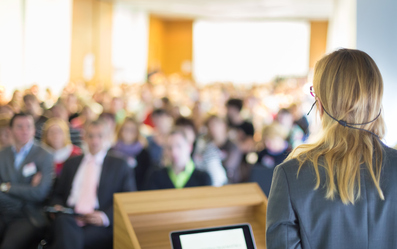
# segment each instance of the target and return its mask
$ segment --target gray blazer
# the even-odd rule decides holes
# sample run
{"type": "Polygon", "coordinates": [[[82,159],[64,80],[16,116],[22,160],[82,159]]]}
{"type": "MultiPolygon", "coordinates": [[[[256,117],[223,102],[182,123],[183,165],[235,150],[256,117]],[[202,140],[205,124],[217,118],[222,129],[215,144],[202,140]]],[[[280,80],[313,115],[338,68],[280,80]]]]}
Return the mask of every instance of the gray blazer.
{"type": "Polygon", "coordinates": [[[336,248],[340,249],[389,248],[397,248],[397,238],[396,234],[397,228],[397,151],[384,146],[383,165],[381,180],[381,186],[386,200],[381,200],[365,168],[361,172],[361,198],[353,205],[344,205],[337,196],[334,201],[325,199],[326,189],[324,185],[326,176],[323,168],[319,167],[322,186],[318,190],[314,190],[316,179],[312,163],[304,163],[297,179],[298,162],[294,159],[283,163],[276,167],[268,200],[266,237],[267,249],[284,248],[302,248],[325,249],[336,248]]]}
{"type": "Polygon", "coordinates": [[[29,218],[37,218],[37,211],[40,207],[40,204],[45,200],[51,189],[53,177],[53,156],[47,151],[37,144],[33,144],[32,148],[22,163],[20,169],[16,170],[14,166],[14,154],[10,146],[0,151],[0,182],[11,182],[11,187],[8,193],[0,193],[0,200],[4,206],[6,201],[9,205],[7,211],[2,210],[1,215],[5,214],[7,216],[8,211],[16,213],[17,211],[23,207],[23,211],[19,210],[19,211],[27,214],[29,218]],[[30,186],[34,174],[29,175],[25,172],[24,176],[24,167],[32,162],[37,166],[37,172],[42,172],[42,179],[39,185],[35,187],[30,186]],[[10,207],[10,205],[15,205],[14,208],[10,207]]]}

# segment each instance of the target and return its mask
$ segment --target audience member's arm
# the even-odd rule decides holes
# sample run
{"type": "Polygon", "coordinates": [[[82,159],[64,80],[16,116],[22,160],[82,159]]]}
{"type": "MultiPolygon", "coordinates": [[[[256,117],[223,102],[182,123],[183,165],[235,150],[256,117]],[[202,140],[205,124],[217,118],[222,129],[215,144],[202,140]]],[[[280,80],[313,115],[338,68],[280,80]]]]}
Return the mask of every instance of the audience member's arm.
{"type": "Polygon", "coordinates": [[[301,248],[301,241],[298,221],[292,206],[289,189],[288,181],[285,173],[283,167],[277,167],[275,170],[270,191],[267,210],[266,235],[267,249],[282,248],[301,248]]]}
{"type": "Polygon", "coordinates": [[[7,211],[10,210],[20,210],[22,207],[24,203],[23,201],[19,199],[2,192],[0,192],[0,213],[3,214],[7,215],[7,211]]]}
{"type": "Polygon", "coordinates": [[[37,156],[44,157],[39,160],[37,165],[38,170],[41,174],[41,181],[37,186],[33,186],[24,184],[11,184],[8,194],[12,195],[27,201],[41,202],[46,198],[50,190],[52,185],[53,165],[53,159],[52,155],[42,153],[37,156]]]}

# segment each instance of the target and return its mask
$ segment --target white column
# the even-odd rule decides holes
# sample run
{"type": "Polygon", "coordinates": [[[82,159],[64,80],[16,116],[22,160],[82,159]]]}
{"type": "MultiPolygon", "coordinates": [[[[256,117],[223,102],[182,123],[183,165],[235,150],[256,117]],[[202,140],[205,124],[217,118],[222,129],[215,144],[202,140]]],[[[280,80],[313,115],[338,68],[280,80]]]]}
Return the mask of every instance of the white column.
{"type": "Polygon", "coordinates": [[[334,0],[333,11],[331,17],[329,21],[329,25],[327,39],[327,52],[329,53],[339,48],[349,48],[353,49],[356,48],[356,4],[357,6],[356,0],[334,0]]]}
{"type": "Polygon", "coordinates": [[[22,73],[23,55],[22,46],[23,34],[22,4],[22,0],[1,0],[0,3],[0,72],[0,84],[6,88],[6,95],[10,98],[14,89],[23,86],[22,73]]]}
{"type": "Polygon", "coordinates": [[[397,15],[397,1],[393,0],[357,0],[357,48],[366,52],[374,59],[382,74],[384,83],[384,97],[383,104],[385,121],[386,119],[387,131],[385,141],[387,145],[394,146],[397,142],[397,15]]]}
{"type": "Polygon", "coordinates": [[[30,85],[34,83],[38,84],[41,90],[43,90],[48,87],[57,95],[69,80],[70,70],[71,42],[72,12],[72,0],[26,0],[25,13],[25,56],[24,60],[25,78],[24,83],[30,85]]]}
{"type": "Polygon", "coordinates": [[[149,18],[147,13],[143,11],[135,9],[132,5],[126,2],[115,2],[113,9],[112,45],[113,82],[117,84],[124,83],[142,83],[146,81],[147,74],[148,40],[149,18]]]}

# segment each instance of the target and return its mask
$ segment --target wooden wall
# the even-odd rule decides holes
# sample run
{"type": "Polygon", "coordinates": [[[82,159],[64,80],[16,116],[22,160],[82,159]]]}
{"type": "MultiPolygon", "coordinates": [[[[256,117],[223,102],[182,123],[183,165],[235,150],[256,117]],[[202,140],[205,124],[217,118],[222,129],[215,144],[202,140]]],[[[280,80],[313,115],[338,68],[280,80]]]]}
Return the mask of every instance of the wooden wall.
{"type": "Polygon", "coordinates": [[[326,51],[327,39],[328,25],[328,21],[311,21],[310,23],[311,27],[310,38],[310,47],[309,68],[313,69],[317,61],[322,58],[326,51]]]}
{"type": "Polygon", "coordinates": [[[149,33],[148,69],[150,71],[155,69],[159,69],[168,75],[174,73],[181,73],[181,65],[186,61],[192,61],[193,46],[192,48],[193,40],[193,20],[174,20],[164,19],[154,16],[150,16],[149,33]]]}
{"type": "MultiPolygon", "coordinates": [[[[104,86],[109,86],[112,81],[111,46],[112,26],[112,2],[101,1],[97,0],[73,0],[73,7],[72,35],[71,54],[71,62],[70,79],[73,81],[84,79],[84,59],[89,53],[95,56],[94,68],[95,72],[93,78],[88,83],[104,86]]],[[[182,72],[181,67],[183,63],[187,61],[192,62],[193,46],[193,20],[179,20],[167,19],[151,15],[149,23],[148,66],[148,72],[159,69],[167,75],[182,72]]],[[[326,49],[328,25],[328,21],[311,21],[310,50],[309,68],[314,68],[315,64],[324,54],[326,49]]]]}
{"type": "Polygon", "coordinates": [[[94,67],[95,72],[93,78],[88,82],[92,84],[109,85],[112,79],[111,50],[112,13],[112,3],[96,0],[73,0],[72,34],[71,57],[71,64],[70,77],[71,81],[80,80],[84,79],[84,58],[89,54],[93,54],[95,58],[94,67]]]}

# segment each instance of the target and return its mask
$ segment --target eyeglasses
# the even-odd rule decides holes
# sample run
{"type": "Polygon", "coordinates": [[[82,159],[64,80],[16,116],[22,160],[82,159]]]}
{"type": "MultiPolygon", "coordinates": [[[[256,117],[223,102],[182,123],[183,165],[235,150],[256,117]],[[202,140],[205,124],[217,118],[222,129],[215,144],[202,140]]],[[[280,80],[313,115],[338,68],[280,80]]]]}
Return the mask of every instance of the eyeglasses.
{"type": "MultiPolygon", "coordinates": [[[[316,97],[313,87],[314,86],[310,86],[310,94],[314,97],[316,97]]],[[[313,109],[317,102],[317,100],[315,100],[315,101],[311,107],[308,113],[306,114],[309,115],[312,110],[313,109]]]]}
{"type": "Polygon", "coordinates": [[[310,94],[314,97],[316,97],[315,94],[313,87],[314,86],[310,86],[310,94]]]}

